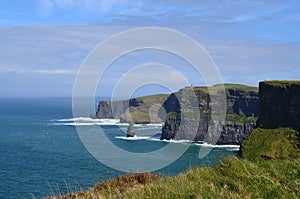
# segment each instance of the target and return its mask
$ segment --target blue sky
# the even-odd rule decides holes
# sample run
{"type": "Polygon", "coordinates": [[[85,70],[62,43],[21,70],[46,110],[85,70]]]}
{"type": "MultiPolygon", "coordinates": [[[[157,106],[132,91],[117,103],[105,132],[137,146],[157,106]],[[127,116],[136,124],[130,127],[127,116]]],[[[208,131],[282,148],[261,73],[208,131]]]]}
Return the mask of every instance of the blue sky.
{"type": "MultiPolygon", "coordinates": [[[[269,79],[299,79],[300,71],[300,4],[299,0],[231,1],[167,0],[163,1],[155,0],[112,0],[108,1],[84,0],[0,0],[0,96],[71,96],[76,73],[82,62],[91,50],[100,42],[112,35],[130,29],[150,26],[170,28],[184,33],[196,40],[206,49],[220,70],[224,82],[239,83],[257,86],[259,81],[269,79]]],[[[180,60],[164,53],[150,52],[140,52],[119,60],[105,75],[104,85],[97,91],[97,95],[108,96],[119,78],[134,65],[151,62],[158,62],[172,66],[179,71],[192,83],[196,85],[203,84],[202,80],[180,60]]],[[[149,88],[144,93],[154,93],[157,87],[149,88]]],[[[158,71],[153,71],[151,75],[156,76],[161,75],[158,71]]],[[[178,81],[178,88],[183,85],[178,81]]]]}

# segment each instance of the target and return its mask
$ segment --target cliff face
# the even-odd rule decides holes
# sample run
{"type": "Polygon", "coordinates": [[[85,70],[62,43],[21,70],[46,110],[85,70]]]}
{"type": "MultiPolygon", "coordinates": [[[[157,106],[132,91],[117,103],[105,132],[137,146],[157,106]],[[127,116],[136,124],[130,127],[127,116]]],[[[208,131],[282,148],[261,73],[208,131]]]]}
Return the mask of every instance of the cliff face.
{"type": "Polygon", "coordinates": [[[109,119],[120,119],[120,122],[129,123],[129,122],[140,123],[163,122],[165,118],[164,112],[160,111],[160,107],[169,95],[161,94],[156,94],[158,95],[153,95],[135,98],[128,100],[100,101],[98,105],[98,109],[96,114],[97,118],[104,119],[102,118],[109,119]]]}
{"type": "Polygon", "coordinates": [[[258,92],[254,90],[250,91],[245,90],[233,89],[227,89],[227,114],[233,114],[244,115],[248,117],[252,116],[257,117],[259,112],[259,102],[258,92]]]}
{"type": "Polygon", "coordinates": [[[191,97],[186,95],[187,90],[192,88],[187,88],[179,90],[178,92],[171,95],[164,104],[167,114],[167,118],[162,130],[161,139],[181,139],[195,141],[204,141],[210,143],[212,143],[218,138],[217,144],[240,144],[244,137],[249,134],[255,126],[255,122],[252,117],[257,117],[259,109],[258,93],[257,88],[243,86],[241,85],[225,85],[226,90],[227,110],[227,114],[226,121],[211,121],[211,109],[212,103],[210,99],[210,95],[207,88],[199,87],[194,87],[193,90],[197,99],[196,102],[191,97]],[[180,104],[184,104],[185,107],[180,107],[180,104]],[[198,109],[198,113],[194,110],[198,109]],[[185,117],[181,116],[185,113],[185,117]],[[213,128],[209,132],[209,128],[213,128]],[[214,133],[208,133],[210,132],[216,132],[214,133]]]}
{"type": "Polygon", "coordinates": [[[123,100],[109,101],[111,100],[104,101],[100,101],[98,105],[98,109],[96,113],[97,118],[116,119],[120,119],[121,115],[125,113],[126,109],[129,107],[135,107],[139,105],[139,103],[135,100],[137,99],[131,99],[129,100],[123,100]]]}
{"type": "Polygon", "coordinates": [[[257,124],[258,127],[267,128],[291,127],[299,131],[300,129],[300,81],[263,81],[265,82],[260,82],[259,87],[260,107],[259,114],[259,118],[257,124]]]}

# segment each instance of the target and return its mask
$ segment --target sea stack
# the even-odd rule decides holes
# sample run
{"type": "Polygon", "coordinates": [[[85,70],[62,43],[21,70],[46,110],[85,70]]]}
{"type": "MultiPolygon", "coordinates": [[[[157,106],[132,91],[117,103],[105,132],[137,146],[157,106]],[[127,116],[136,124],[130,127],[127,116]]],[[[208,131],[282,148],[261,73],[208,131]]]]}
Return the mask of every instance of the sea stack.
{"type": "Polygon", "coordinates": [[[129,125],[127,132],[127,137],[134,137],[135,135],[134,123],[135,122],[131,121],[130,120],[129,125]]]}

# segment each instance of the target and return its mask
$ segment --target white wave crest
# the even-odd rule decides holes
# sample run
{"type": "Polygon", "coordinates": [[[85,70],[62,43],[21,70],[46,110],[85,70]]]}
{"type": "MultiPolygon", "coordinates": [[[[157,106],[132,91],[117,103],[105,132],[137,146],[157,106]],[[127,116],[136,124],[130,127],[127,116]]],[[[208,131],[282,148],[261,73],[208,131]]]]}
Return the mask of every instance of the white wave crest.
{"type": "Polygon", "coordinates": [[[162,139],[164,140],[159,140],[163,142],[174,143],[191,143],[191,141],[189,140],[177,140],[169,139],[171,140],[162,139]]]}
{"type": "Polygon", "coordinates": [[[79,117],[75,118],[59,119],[54,119],[50,121],[54,121],[53,125],[60,125],[77,126],[83,126],[100,125],[115,125],[124,126],[128,126],[128,124],[126,123],[120,123],[120,120],[118,119],[94,119],[86,117],[79,117]]]}
{"type": "Polygon", "coordinates": [[[65,126],[91,126],[96,125],[100,125],[103,123],[89,123],[75,122],[71,122],[67,123],[53,123],[49,125],[65,126]]]}
{"type": "Polygon", "coordinates": [[[86,122],[96,122],[101,120],[99,119],[95,119],[87,117],[77,117],[75,118],[58,119],[54,119],[50,121],[65,122],[81,122],[79,121],[86,122]]]}
{"type": "Polygon", "coordinates": [[[196,143],[194,144],[200,146],[204,147],[217,148],[233,148],[230,150],[239,150],[240,146],[241,145],[214,145],[210,144],[203,142],[205,143],[196,143]]]}
{"type": "Polygon", "coordinates": [[[157,141],[161,142],[174,143],[193,144],[194,144],[198,146],[212,148],[227,148],[227,150],[234,151],[238,151],[240,147],[239,145],[214,145],[203,142],[205,143],[196,143],[189,140],[165,140],[167,139],[162,140],[160,139],[161,135],[161,133],[158,133],[152,136],[138,136],[130,137],[122,136],[118,136],[114,137],[117,139],[130,140],[136,140],[134,141],[142,140],[157,141]]]}
{"type": "MultiPolygon", "coordinates": [[[[110,125],[127,126],[130,124],[126,123],[120,123],[120,120],[118,119],[95,119],[87,117],[77,117],[75,118],[57,119],[50,120],[56,123],[53,123],[53,125],[60,125],[79,126],[100,125],[110,125]]],[[[148,124],[134,124],[135,127],[144,128],[162,127],[163,125],[163,123],[150,123],[148,124]]]]}
{"type": "Polygon", "coordinates": [[[135,136],[133,137],[119,136],[114,137],[117,139],[130,140],[146,140],[150,138],[149,136],[135,136]]]}

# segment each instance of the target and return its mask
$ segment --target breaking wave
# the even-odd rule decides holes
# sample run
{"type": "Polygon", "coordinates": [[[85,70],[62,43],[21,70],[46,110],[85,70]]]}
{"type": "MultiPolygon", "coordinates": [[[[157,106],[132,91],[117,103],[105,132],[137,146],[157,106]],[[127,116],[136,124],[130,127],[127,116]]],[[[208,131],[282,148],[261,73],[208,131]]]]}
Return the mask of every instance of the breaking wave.
{"type": "MultiPolygon", "coordinates": [[[[126,123],[120,123],[120,120],[118,119],[95,119],[87,117],[78,117],[74,118],[58,119],[54,119],[50,121],[55,123],[50,123],[53,125],[75,126],[84,126],[101,125],[105,125],[109,126],[110,125],[127,126],[130,124],[126,123]]],[[[152,127],[162,127],[163,125],[163,123],[151,123],[147,124],[134,124],[135,127],[147,128],[152,127]]]]}

